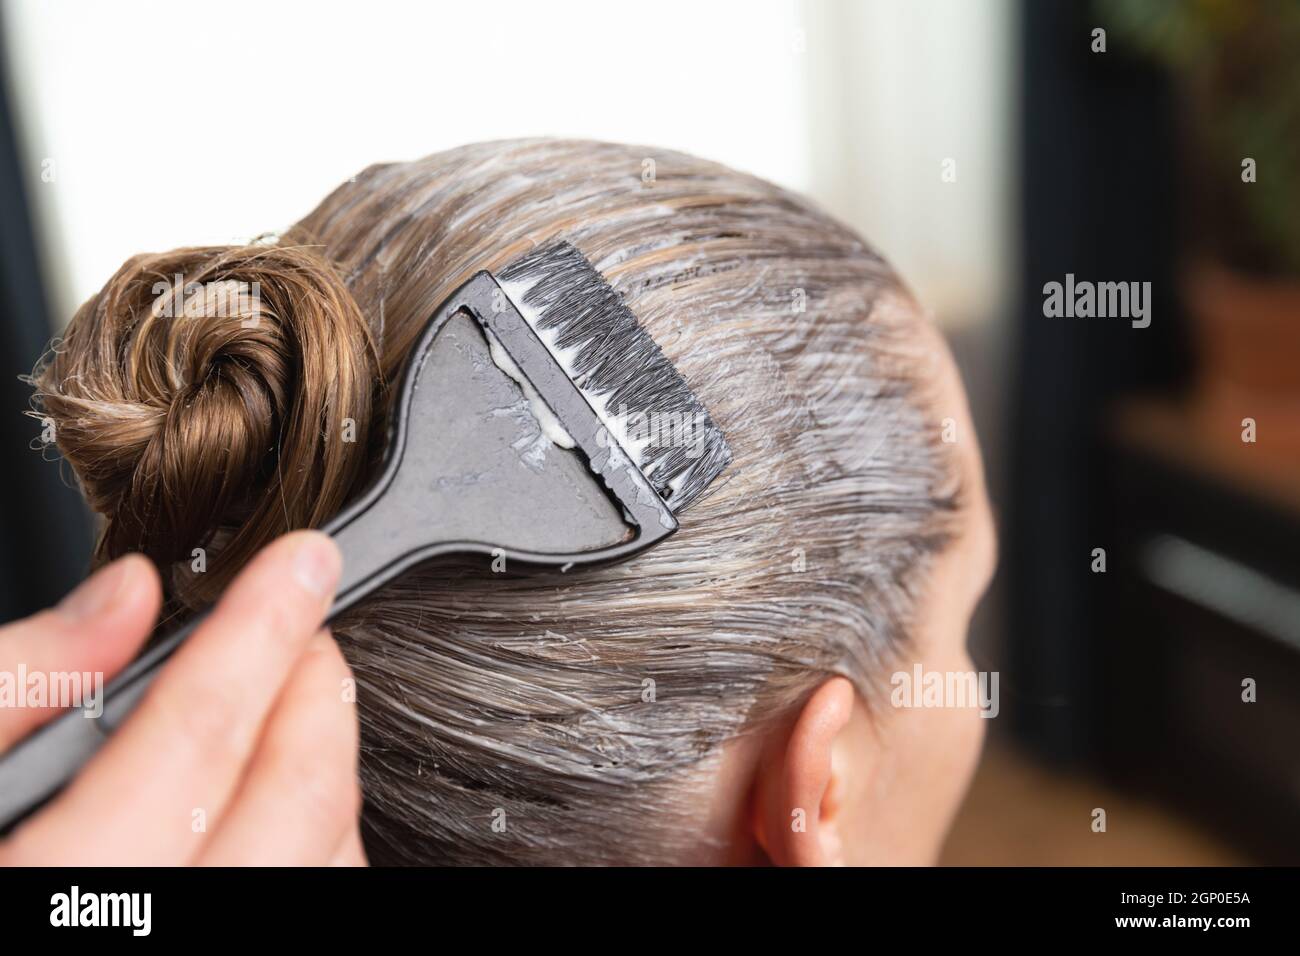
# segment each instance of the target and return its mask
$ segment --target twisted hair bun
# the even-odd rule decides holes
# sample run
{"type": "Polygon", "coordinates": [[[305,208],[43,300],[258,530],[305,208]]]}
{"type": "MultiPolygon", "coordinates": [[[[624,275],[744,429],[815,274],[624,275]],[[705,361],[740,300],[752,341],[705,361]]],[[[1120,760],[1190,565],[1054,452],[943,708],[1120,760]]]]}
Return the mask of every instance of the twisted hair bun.
{"type": "Polygon", "coordinates": [[[192,248],[132,258],[77,312],[60,343],[34,375],[38,414],[53,421],[58,447],[74,469],[92,508],[105,518],[94,556],[97,565],[134,550],[151,557],[164,573],[173,603],[193,608],[212,601],[242,564],[268,541],[287,530],[317,525],[337,512],[368,471],[379,366],[365,317],[332,266],[310,247],[286,244],[192,248]],[[195,548],[205,549],[202,573],[196,573],[195,548]]]}

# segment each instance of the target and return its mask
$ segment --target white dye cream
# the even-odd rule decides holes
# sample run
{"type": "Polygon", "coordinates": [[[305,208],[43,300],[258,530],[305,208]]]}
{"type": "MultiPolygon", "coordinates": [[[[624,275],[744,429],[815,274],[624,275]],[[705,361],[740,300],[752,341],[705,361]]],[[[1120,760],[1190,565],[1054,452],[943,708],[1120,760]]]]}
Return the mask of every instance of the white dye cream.
{"type": "Polygon", "coordinates": [[[492,360],[502,371],[519,385],[544,436],[557,446],[569,449],[575,448],[576,443],[531,383],[522,372],[492,332],[484,327],[488,341],[492,360]]]}

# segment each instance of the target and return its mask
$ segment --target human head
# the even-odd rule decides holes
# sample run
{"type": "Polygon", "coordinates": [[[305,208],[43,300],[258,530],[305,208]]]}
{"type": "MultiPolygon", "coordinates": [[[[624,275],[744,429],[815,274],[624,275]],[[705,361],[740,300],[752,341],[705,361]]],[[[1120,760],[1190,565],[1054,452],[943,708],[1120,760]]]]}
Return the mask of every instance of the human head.
{"type": "Polygon", "coordinates": [[[766,182],[680,153],[590,142],[526,141],[477,144],[409,163],[374,166],[341,186],[292,230],[248,247],[199,248],[133,258],[78,313],[37,381],[42,408],[104,525],[96,560],[139,549],[160,562],[177,615],[209,601],[252,552],[288,528],[322,524],[375,473],[396,378],[426,319],[447,294],[479,269],[495,269],[557,237],[576,245],[622,296],[724,432],[735,460],[660,546],[620,564],[570,574],[492,567],[478,558],[416,567],[336,620],[332,627],[358,679],[367,849],[375,862],[487,863],[922,862],[931,858],[969,777],[981,725],[973,710],[910,711],[889,707],[888,674],[920,660],[928,670],[968,669],[964,628],[991,564],[991,535],[979,461],[960,386],[945,347],[887,264],[855,234],[798,197],[766,182]],[[217,290],[260,292],[223,309],[217,290]],[[642,180],[644,158],[656,160],[653,180],[642,180]],[[204,548],[203,572],[189,557],[204,548]]]}

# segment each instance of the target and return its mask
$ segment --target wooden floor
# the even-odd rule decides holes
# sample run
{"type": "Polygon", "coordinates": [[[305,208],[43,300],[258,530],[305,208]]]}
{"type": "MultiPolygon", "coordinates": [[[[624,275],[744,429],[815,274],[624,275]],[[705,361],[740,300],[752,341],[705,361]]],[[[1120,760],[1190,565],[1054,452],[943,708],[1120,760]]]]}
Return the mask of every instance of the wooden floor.
{"type": "Polygon", "coordinates": [[[989,742],[967,800],[959,814],[940,861],[944,865],[986,866],[1109,865],[1191,866],[1242,865],[1253,861],[1192,823],[1176,817],[1157,804],[1123,794],[1086,776],[1059,773],[1039,766],[1005,744],[989,742]],[[1093,808],[1106,809],[1106,833],[1092,832],[1093,808]]]}

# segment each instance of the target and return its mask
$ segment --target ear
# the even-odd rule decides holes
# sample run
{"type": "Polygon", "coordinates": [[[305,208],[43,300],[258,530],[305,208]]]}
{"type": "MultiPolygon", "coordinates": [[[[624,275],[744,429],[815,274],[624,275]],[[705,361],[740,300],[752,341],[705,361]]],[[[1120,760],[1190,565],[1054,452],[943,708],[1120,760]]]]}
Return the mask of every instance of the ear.
{"type": "Polygon", "coordinates": [[[792,723],[775,732],[764,747],[754,783],[752,817],[753,836],[774,864],[784,866],[819,866],[843,864],[840,804],[844,788],[843,767],[837,768],[834,756],[836,741],[850,720],[857,694],[849,680],[837,676],[820,685],[799,711],[792,723]]]}

